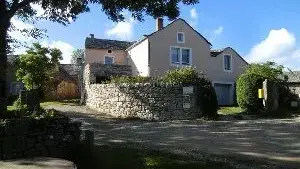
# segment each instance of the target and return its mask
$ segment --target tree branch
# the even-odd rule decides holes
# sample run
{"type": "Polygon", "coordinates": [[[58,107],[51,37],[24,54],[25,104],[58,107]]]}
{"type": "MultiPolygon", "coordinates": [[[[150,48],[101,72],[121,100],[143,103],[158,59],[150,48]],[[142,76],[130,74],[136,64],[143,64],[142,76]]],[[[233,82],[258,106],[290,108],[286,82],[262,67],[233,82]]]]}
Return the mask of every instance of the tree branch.
{"type": "Polygon", "coordinates": [[[18,1],[20,0],[14,0],[12,5],[9,11],[8,12],[8,17],[11,18],[14,16],[17,11],[23,7],[24,7],[30,4],[30,3],[36,1],[34,0],[24,0],[20,2],[18,1]]]}

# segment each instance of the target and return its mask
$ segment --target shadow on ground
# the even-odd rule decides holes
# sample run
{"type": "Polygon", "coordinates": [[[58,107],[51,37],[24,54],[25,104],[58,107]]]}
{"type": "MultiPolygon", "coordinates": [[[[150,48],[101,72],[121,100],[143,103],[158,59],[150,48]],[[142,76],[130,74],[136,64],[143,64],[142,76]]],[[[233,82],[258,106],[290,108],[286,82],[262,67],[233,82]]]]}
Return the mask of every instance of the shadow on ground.
{"type": "Polygon", "coordinates": [[[107,116],[88,109],[84,107],[73,107],[64,106],[62,107],[56,107],[57,110],[63,112],[72,118],[83,122],[83,129],[90,129],[95,131],[95,141],[97,145],[101,145],[117,144],[117,145],[138,147],[146,149],[159,150],[164,150],[179,154],[188,154],[198,156],[203,156],[203,154],[212,154],[220,156],[226,156],[241,162],[244,160],[255,160],[255,162],[269,163],[270,165],[283,166],[286,168],[300,168],[300,141],[299,124],[300,118],[282,119],[262,119],[252,120],[210,121],[197,120],[164,122],[151,122],[136,120],[123,120],[110,118],[107,116]]]}

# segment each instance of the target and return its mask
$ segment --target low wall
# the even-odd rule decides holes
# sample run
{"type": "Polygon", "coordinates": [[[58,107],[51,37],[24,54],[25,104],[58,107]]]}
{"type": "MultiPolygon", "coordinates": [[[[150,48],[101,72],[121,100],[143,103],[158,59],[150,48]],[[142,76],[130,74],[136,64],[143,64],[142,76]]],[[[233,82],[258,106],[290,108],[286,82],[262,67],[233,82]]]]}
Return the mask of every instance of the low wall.
{"type": "Polygon", "coordinates": [[[64,158],[68,157],[68,152],[71,148],[75,148],[80,142],[81,130],[80,131],[81,122],[60,122],[64,119],[59,118],[50,120],[37,120],[30,118],[25,118],[23,119],[8,119],[0,123],[0,160],[5,160],[9,159],[22,158],[47,156],[54,157],[64,158]]]}
{"type": "Polygon", "coordinates": [[[146,120],[158,120],[189,119],[200,117],[202,115],[200,106],[197,103],[197,98],[195,92],[194,87],[187,87],[168,85],[140,84],[124,84],[120,85],[110,84],[93,84],[86,86],[87,93],[86,94],[86,105],[91,108],[103,113],[105,113],[120,118],[138,118],[146,120]]]}

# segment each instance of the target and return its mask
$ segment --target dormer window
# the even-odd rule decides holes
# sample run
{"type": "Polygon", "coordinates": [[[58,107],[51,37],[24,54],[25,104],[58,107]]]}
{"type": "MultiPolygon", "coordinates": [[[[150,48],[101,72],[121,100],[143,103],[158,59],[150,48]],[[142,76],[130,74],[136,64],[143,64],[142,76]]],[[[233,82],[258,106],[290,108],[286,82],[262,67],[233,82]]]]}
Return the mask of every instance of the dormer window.
{"type": "Polygon", "coordinates": [[[108,50],[108,54],[111,54],[112,52],[112,50],[108,50]]]}
{"type": "Polygon", "coordinates": [[[185,43],[185,36],[183,32],[178,32],[177,35],[177,43],[185,43]]]}

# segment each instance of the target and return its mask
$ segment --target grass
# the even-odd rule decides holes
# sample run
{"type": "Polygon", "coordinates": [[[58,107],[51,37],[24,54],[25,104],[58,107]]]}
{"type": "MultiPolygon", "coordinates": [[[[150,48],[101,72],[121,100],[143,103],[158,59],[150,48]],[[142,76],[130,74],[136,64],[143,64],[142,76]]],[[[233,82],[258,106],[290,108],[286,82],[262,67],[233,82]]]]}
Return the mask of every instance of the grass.
{"type": "Polygon", "coordinates": [[[78,168],[79,169],[94,169],[98,168],[105,169],[117,169],[121,168],[142,169],[198,169],[226,169],[233,168],[228,166],[228,164],[210,161],[206,160],[196,159],[191,157],[175,155],[174,154],[156,151],[145,150],[129,148],[122,148],[103,146],[94,146],[91,151],[83,150],[83,148],[76,148],[76,153],[72,153],[73,157],[71,160],[74,161],[78,168]]]}
{"type": "Polygon", "coordinates": [[[242,112],[244,110],[239,107],[221,107],[219,110],[220,113],[221,111],[221,114],[226,115],[238,114],[242,112]]]}
{"type": "MultiPolygon", "coordinates": [[[[50,106],[60,106],[65,105],[74,106],[79,105],[80,100],[78,99],[72,99],[70,100],[53,101],[45,101],[40,103],[42,104],[40,104],[42,108],[44,108],[50,106]]],[[[13,106],[7,106],[8,111],[11,111],[16,110],[16,107],[12,105],[13,106]]]]}

